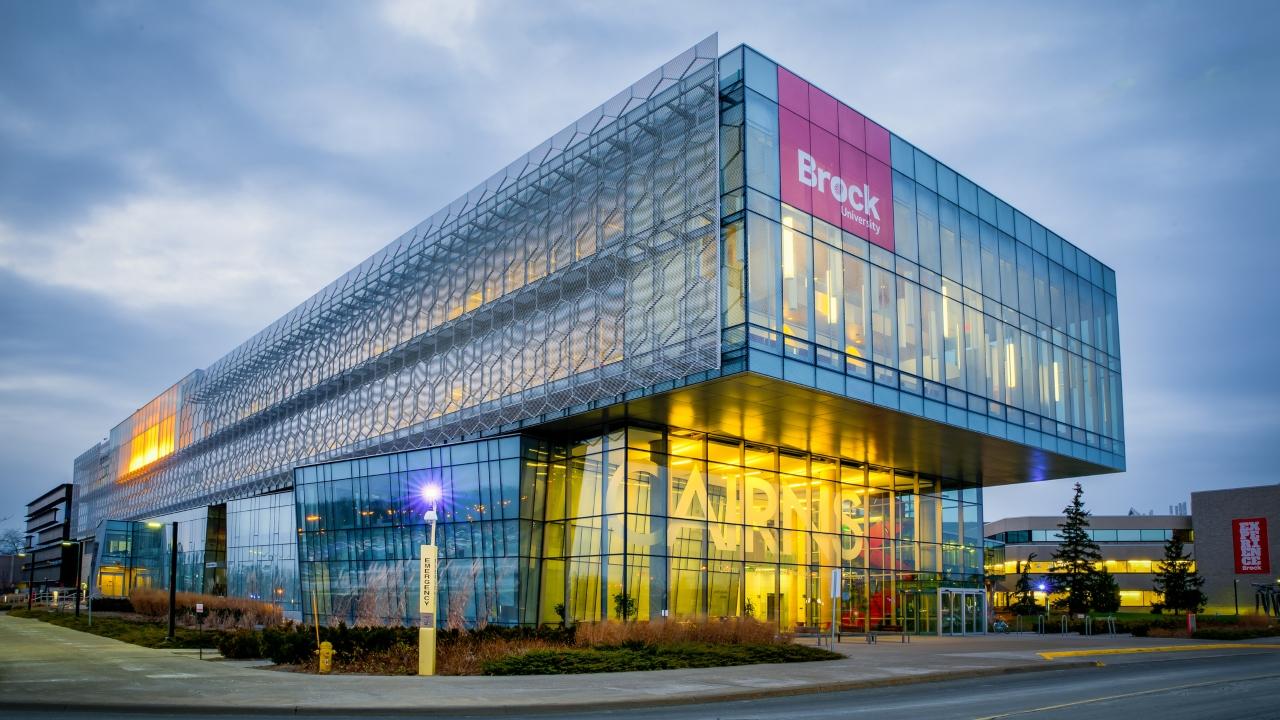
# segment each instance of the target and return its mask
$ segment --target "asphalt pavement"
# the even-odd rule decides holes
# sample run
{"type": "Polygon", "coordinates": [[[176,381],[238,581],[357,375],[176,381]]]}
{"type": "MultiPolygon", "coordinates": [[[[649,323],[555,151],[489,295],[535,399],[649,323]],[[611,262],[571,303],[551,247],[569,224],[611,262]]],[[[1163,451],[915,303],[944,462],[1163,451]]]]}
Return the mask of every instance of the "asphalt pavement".
{"type": "Polygon", "coordinates": [[[278,672],[240,662],[199,660],[189,655],[141,648],[34,621],[0,616],[0,717],[126,717],[139,710],[156,717],[225,714],[263,718],[321,714],[363,718],[428,714],[440,717],[560,715],[585,718],[724,718],[895,717],[1117,717],[1161,707],[1160,718],[1280,717],[1280,643],[1261,641],[1237,644],[1133,638],[1002,636],[967,638],[916,638],[910,643],[845,643],[837,646],[847,659],[827,662],[582,676],[484,677],[436,677],[319,676],[278,672]]]}

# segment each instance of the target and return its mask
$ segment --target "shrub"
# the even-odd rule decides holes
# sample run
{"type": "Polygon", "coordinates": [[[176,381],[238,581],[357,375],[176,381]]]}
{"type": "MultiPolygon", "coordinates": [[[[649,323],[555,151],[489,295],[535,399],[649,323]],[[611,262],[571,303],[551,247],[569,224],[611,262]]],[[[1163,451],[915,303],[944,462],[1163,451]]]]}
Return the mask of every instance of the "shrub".
{"type": "Polygon", "coordinates": [[[313,632],[300,632],[298,626],[291,623],[283,626],[264,629],[261,633],[261,651],[263,655],[278,664],[305,664],[314,657],[316,646],[313,632]]]}
{"type": "Polygon", "coordinates": [[[92,598],[90,601],[92,605],[92,609],[97,612],[118,612],[131,613],[136,611],[129,599],[125,598],[92,598]]]}
{"type": "Polygon", "coordinates": [[[263,657],[263,651],[262,634],[252,630],[241,630],[223,634],[218,638],[217,647],[222,656],[229,659],[257,659],[263,657]]]}
{"type": "Polygon", "coordinates": [[[1200,628],[1192,634],[1192,638],[1201,639],[1224,640],[1240,640],[1271,637],[1280,636],[1280,626],[1255,626],[1248,627],[1224,627],[1200,628]]]}
{"type": "Polygon", "coordinates": [[[547,650],[535,650],[485,663],[483,667],[484,675],[566,674],[713,667],[761,663],[780,663],[840,659],[843,655],[815,647],[789,644],[773,644],[763,645],[741,644],[716,645],[707,643],[680,643],[675,645],[630,647],[547,650]]]}

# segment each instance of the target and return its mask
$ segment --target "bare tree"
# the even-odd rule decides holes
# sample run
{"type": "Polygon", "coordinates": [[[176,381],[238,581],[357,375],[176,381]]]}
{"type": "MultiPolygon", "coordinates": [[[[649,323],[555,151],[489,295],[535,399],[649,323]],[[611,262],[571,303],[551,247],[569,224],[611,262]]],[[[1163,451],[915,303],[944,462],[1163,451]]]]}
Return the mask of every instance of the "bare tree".
{"type": "Polygon", "coordinates": [[[9,555],[14,555],[21,551],[25,546],[26,536],[19,530],[12,528],[8,528],[0,531],[0,554],[9,555]]]}

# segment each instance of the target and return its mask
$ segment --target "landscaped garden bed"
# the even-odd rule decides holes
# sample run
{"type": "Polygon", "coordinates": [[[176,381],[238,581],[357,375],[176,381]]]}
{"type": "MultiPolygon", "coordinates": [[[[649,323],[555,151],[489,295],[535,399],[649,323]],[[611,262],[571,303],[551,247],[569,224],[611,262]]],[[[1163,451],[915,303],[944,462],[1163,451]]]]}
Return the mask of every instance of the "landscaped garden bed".
{"type": "MultiPolygon", "coordinates": [[[[501,675],[566,674],[716,667],[764,663],[788,663],[839,659],[843,656],[820,648],[794,644],[789,636],[778,633],[773,625],[747,619],[692,622],[659,621],[586,623],[568,627],[506,628],[492,626],[474,631],[449,630],[438,633],[437,672],[442,675],[501,675]]],[[[285,621],[254,629],[244,625],[261,618],[253,608],[222,608],[212,629],[197,629],[193,613],[184,608],[199,596],[179,597],[179,622],[173,642],[167,639],[167,604],[134,599],[134,607],[142,612],[96,614],[90,626],[87,610],[78,618],[70,612],[12,610],[11,616],[29,618],[146,647],[216,648],[228,659],[269,659],[281,670],[318,673],[316,628],[285,621]]],[[[319,640],[333,643],[334,673],[405,675],[417,674],[418,634],[417,628],[348,626],[319,627],[319,640]]]]}
{"type": "MultiPolygon", "coordinates": [[[[563,674],[712,667],[764,663],[782,663],[839,659],[842,655],[814,647],[793,644],[787,636],[777,634],[772,625],[749,620],[730,620],[693,623],[666,622],[630,623],[613,622],[584,624],[571,627],[509,628],[490,627],[475,631],[446,631],[439,634],[437,672],[442,675],[496,675],[563,674]]],[[[332,643],[334,651],[333,672],[412,675],[417,673],[417,628],[355,627],[320,627],[320,640],[332,643]]],[[[316,673],[316,629],[292,624],[256,631],[241,631],[225,636],[219,646],[226,657],[267,657],[284,669],[316,673]]]]}

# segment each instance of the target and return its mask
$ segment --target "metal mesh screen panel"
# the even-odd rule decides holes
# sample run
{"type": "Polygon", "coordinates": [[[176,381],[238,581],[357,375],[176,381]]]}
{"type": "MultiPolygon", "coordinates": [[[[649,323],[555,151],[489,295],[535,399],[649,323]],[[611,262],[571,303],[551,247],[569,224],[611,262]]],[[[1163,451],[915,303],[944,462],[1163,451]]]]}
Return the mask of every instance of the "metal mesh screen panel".
{"type": "Polygon", "coordinates": [[[192,376],[183,390],[174,453],[102,487],[92,505],[96,517],[129,518],[288,487],[293,466],[318,461],[439,444],[719,367],[718,117],[716,43],[714,35],[653,72],[408,232],[201,373],[192,376]]]}

